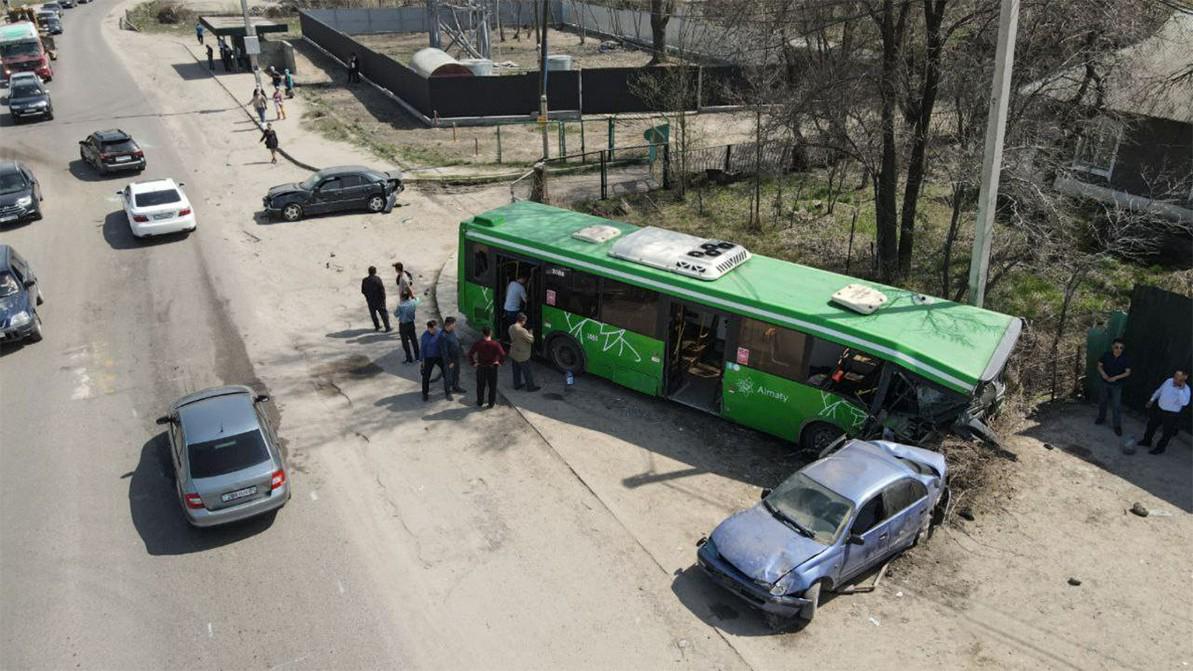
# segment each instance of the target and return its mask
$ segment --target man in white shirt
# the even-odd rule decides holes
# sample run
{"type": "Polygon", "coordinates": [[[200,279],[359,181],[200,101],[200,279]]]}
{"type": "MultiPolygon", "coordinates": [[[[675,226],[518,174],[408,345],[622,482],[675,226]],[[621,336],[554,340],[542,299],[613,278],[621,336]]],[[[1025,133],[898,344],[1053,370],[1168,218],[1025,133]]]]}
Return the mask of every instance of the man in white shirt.
{"type": "Polygon", "coordinates": [[[1150,448],[1152,439],[1157,428],[1162,428],[1161,438],[1156,447],[1148,452],[1154,455],[1163,453],[1170,439],[1176,432],[1181,410],[1190,403],[1190,388],[1187,382],[1187,372],[1177,369],[1152,395],[1146,406],[1149,410],[1158,405],[1149,418],[1145,434],[1139,445],[1150,448]]]}
{"type": "Polygon", "coordinates": [[[527,303],[527,293],[526,286],[529,281],[529,275],[523,272],[519,274],[517,278],[509,283],[506,290],[503,308],[505,315],[507,324],[512,325],[516,323],[518,315],[522,312],[527,303]]]}

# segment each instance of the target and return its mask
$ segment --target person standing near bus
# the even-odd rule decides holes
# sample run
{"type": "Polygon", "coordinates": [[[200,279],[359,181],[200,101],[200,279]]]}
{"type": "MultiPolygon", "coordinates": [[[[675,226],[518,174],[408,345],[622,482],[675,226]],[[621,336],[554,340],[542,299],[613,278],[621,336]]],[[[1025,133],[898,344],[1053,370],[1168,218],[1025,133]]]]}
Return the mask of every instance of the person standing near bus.
{"type": "Polygon", "coordinates": [[[441,354],[445,376],[451,377],[447,387],[453,392],[462,394],[467,391],[459,385],[460,373],[460,364],[463,353],[462,346],[455,331],[456,318],[449,316],[444,319],[440,342],[441,354]]]}
{"type": "Polygon", "coordinates": [[[395,280],[398,290],[399,296],[403,295],[406,293],[414,294],[412,279],[412,275],[404,269],[404,265],[400,262],[395,262],[393,266],[396,276],[395,280]]]}
{"type": "Polygon", "coordinates": [[[376,266],[368,266],[367,275],[362,281],[361,293],[365,296],[368,310],[376,331],[381,331],[381,321],[383,321],[386,332],[392,332],[386,302],[386,294],[383,281],[377,274],[376,266]],[[382,320],[377,319],[379,314],[382,320]]]}
{"type": "Polygon", "coordinates": [[[1122,426],[1121,415],[1123,380],[1131,375],[1131,363],[1125,352],[1125,342],[1120,338],[1115,338],[1109,351],[1105,352],[1097,362],[1097,368],[1101,378],[1099,408],[1095,425],[1104,424],[1108,403],[1111,408],[1114,432],[1117,436],[1122,436],[1122,426]]]}
{"type": "Polygon", "coordinates": [[[483,405],[486,387],[488,391],[488,408],[494,408],[498,376],[497,371],[507,354],[501,344],[492,338],[492,329],[487,326],[482,328],[482,339],[474,343],[468,353],[469,360],[476,371],[477,397],[477,408],[483,405]]]}
{"type": "Polygon", "coordinates": [[[505,322],[512,327],[527,304],[527,287],[529,280],[529,275],[521,271],[516,278],[507,285],[503,307],[505,314],[505,322]]]}
{"type": "Polygon", "coordinates": [[[534,339],[533,331],[526,328],[527,316],[523,313],[517,313],[514,323],[509,327],[510,346],[509,357],[512,363],[513,379],[513,388],[517,390],[522,389],[524,385],[528,392],[539,391],[539,387],[535,385],[530,365],[530,361],[534,339]]]}
{"type": "Polygon", "coordinates": [[[1145,433],[1138,445],[1142,447],[1151,447],[1151,442],[1157,428],[1162,428],[1161,439],[1154,449],[1149,450],[1149,454],[1157,455],[1164,452],[1169,441],[1176,433],[1181,410],[1190,403],[1190,388],[1187,382],[1187,373],[1178,368],[1174,374],[1157,388],[1145,406],[1153,412],[1149,418],[1145,433]]]}
{"type": "Polygon", "coordinates": [[[438,367],[443,378],[446,400],[452,401],[451,377],[445,369],[442,354],[442,334],[437,331],[437,323],[434,319],[426,322],[426,329],[421,337],[420,348],[422,395],[423,401],[429,401],[429,386],[433,368],[438,367]]]}
{"type": "Polygon", "coordinates": [[[400,301],[395,312],[399,323],[399,333],[405,357],[404,363],[412,363],[419,359],[420,352],[415,323],[416,317],[416,309],[421,301],[409,292],[400,293],[400,301]]]}

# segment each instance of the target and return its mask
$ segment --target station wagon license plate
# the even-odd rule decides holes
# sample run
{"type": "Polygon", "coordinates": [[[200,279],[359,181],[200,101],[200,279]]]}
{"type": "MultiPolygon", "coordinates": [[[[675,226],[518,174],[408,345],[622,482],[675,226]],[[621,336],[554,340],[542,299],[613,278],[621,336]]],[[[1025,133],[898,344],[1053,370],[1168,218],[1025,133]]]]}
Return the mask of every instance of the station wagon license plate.
{"type": "Polygon", "coordinates": [[[156,220],[162,220],[171,218],[175,215],[172,213],[166,213],[162,214],[156,214],[152,216],[156,220]]]}
{"type": "Polygon", "coordinates": [[[250,487],[226,493],[221,496],[221,500],[225,503],[256,494],[257,486],[250,487]]]}
{"type": "Polygon", "coordinates": [[[119,156],[115,158],[115,161],[120,162],[126,162],[131,160],[131,156],[119,156]]]}

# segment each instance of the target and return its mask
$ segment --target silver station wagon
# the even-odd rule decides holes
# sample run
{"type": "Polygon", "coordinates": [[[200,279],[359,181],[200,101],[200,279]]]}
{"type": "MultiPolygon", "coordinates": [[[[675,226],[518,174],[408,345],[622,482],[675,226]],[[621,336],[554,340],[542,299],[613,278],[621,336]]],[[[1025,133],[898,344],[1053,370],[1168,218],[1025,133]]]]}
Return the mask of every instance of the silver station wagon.
{"type": "Polygon", "coordinates": [[[242,386],[226,386],[203,390],[183,397],[173,404],[168,415],[158,418],[156,423],[169,426],[170,449],[179,502],[187,521],[192,525],[204,527],[233,522],[277,510],[289,500],[290,492],[287,470],[273,430],[259,405],[269,400],[268,396],[255,394],[250,388],[242,386]]]}

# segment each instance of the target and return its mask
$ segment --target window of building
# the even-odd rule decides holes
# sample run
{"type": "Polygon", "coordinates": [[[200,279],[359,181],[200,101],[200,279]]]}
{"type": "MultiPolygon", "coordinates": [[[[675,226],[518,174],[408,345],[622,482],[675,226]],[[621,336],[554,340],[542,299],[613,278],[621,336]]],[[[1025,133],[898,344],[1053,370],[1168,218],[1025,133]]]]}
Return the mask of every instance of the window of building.
{"type": "Polygon", "coordinates": [[[598,311],[598,278],[594,276],[562,266],[546,265],[544,272],[544,304],[584,317],[596,318],[598,311]]]}
{"type": "Polygon", "coordinates": [[[466,278],[475,283],[490,286],[493,280],[492,267],[492,252],[488,246],[475,243],[469,243],[466,258],[466,278]]]}
{"type": "Polygon", "coordinates": [[[1078,142],[1077,150],[1072,168],[1107,178],[1112,174],[1122,133],[1122,125],[1116,121],[1100,116],[1086,128],[1078,142]]]}
{"type": "Polygon", "coordinates": [[[657,302],[658,296],[656,292],[605,278],[602,282],[602,292],[600,310],[600,321],[634,332],[653,336],[656,331],[658,312],[657,302]]]}
{"type": "Polygon", "coordinates": [[[805,378],[806,347],[810,338],[803,333],[752,319],[743,318],[740,323],[736,363],[799,382],[805,378]]]}

